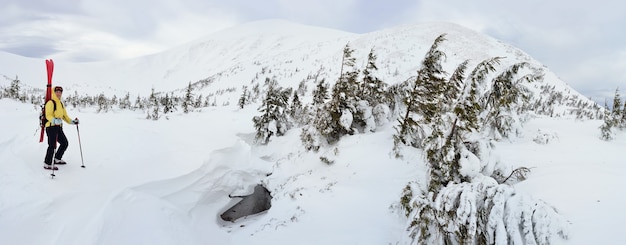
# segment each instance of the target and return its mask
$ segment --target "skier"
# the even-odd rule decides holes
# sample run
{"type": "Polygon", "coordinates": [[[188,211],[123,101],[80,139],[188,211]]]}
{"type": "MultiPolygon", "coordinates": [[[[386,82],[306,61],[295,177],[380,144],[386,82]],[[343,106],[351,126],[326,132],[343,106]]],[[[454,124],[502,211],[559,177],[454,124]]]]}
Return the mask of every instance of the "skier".
{"type": "Polygon", "coordinates": [[[45,116],[48,122],[45,124],[45,128],[48,139],[48,146],[44,162],[44,168],[58,170],[57,166],[52,166],[53,156],[54,153],[54,164],[62,165],[67,163],[62,158],[68,146],[68,141],[62,129],[62,122],[64,121],[69,124],[74,125],[78,124],[79,122],[78,118],[72,120],[68,115],[61,100],[63,88],[59,86],[55,86],[53,90],[54,92],[51,96],[51,100],[45,104],[45,116]],[[55,155],[56,142],[61,143],[55,155]]]}

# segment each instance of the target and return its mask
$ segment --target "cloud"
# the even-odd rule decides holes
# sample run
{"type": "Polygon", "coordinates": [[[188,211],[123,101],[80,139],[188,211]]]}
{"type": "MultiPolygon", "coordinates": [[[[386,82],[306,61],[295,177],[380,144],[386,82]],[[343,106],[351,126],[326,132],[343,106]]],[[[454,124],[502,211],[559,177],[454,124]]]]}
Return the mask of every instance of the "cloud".
{"type": "Polygon", "coordinates": [[[626,33],[621,31],[626,23],[626,15],[622,14],[626,6],[625,2],[614,0],[602,0],[591,3],[587,1],[543,1],[535,0],[518,2],[480,0],[474,1],[452,0],[447,1],[423,0],[413,8],[413,15],[406,17],[416,22],[435,21],[443,21],[454,22],[496,38],[516,46],[547,66],[566,82],[583,94],[596,98],[611,95],[617,85],[626,86],[623,73],[624,66],[616,65],[626,63],[626,57],[618,55],[626,50],[626,33]]]}
{"type": "Polygon", "coordinates": [[[198,38],[207,34],[236,24],[237,20],[226,11],[212,7],[200,1],[134,0],[136,1],[116,0],[105,1],[83,0],[62,1],[57,4],[44,0],[27,0],[18,2],[13,1],[6,4],[5,8],[0,8],[0,42],[0,49],[26,56],[33,57],[56,54],[55,57],[72,61],[90,61],[133,57],[157,52],[198,38]],[[38,41],[42,47],[36,48],[38,41]]]}

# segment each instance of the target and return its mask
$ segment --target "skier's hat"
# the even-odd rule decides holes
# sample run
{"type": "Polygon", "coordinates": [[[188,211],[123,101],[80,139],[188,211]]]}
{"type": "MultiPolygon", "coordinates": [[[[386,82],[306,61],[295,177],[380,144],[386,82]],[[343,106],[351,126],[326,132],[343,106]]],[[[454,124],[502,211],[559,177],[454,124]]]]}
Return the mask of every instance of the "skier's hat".
{"type": "Polygon", "coordinates": [[[53,90],[55,92],[60,91],[58,92],[63,92],[63,88],[60,86],[55,86],[53,90]]]}

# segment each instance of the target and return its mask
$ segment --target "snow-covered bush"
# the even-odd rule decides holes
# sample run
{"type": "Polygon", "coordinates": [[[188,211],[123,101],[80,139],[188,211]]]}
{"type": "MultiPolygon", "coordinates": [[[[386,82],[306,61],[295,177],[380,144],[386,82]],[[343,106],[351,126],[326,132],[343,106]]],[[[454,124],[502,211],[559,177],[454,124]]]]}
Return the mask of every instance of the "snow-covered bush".
{"type": "Polygon", "coordinates": [[[542,201],[518,192],[511,186],[497,183],[493,178],[485,177],[470,183],[450,184],[444,188],[435,196],[422,190],[417,183],[411,183],[405,188],[401,206],[408,215],[408,229],[411,239],[411,244],[495,244],[499,245],[516,244],[552,244],[557,238],[567,239],[569,222],[563,218],[555,208],[542,201]]]}
{"type": "Polygon", "coordinates": [[[375,106],[374,106],[372,110],[372,115],[375,121],[377,127],[378,126],[379,127],[389,123],[389,117],[391,116],[391,112],[389,106],[385,104],[379,104],[375,106]]]}
{"type": "Polygon", "coordinates": [[[549,143],[555,140],[558,140],[558,136],[556,133],[552,132],[544,132],[543,130],[539,129],[536,135],[533,139],[533,140],[535,143],[544,145],[549,143]]]}
{"type": "Polygon", "coordinates": [[[304,148],[308,151],[312,150],[317,152],[319,149],[321,145],[321,141],[322,137],[318,130],[313,126],[312,125],[308,125],[303,127],[300,136],[300,138],[303,144],[304,148]]]}

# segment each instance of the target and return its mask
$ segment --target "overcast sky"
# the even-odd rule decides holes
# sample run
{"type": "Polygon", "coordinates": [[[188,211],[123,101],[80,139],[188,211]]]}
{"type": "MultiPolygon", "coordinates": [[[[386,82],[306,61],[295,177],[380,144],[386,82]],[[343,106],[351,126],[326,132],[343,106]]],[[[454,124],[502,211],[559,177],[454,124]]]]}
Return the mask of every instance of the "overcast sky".
{"type": "Polygon", "coordinates": [[[0,5],[0,50],[30,57],[75,61],[92,61],[134,57],[161,51],[196,39],[222,29],[246,22],[264,19],[284,19],[299,23],[325,27],[357,33],[365,33],[399,25],[435,21],[453,22],[489,35],[520,48],[544,64],[577,90],[597,101],[603,101],[605,96],[612,98],[616,88],[620,87],[623,96],[626,92],[626,2],[615,0],[583,1],[579,0],[565,1],[528,0],[524,1],[468,0],[306,0],[233,0],[227,1],[209,0],[64,0],[1,0],[0,5]]]}

